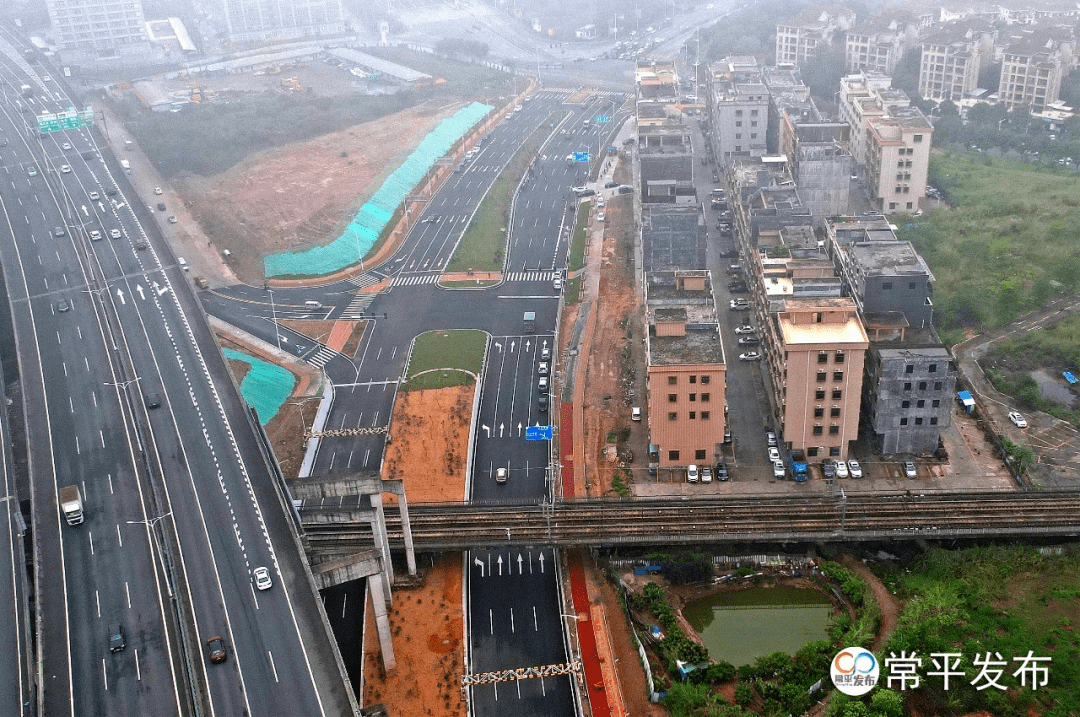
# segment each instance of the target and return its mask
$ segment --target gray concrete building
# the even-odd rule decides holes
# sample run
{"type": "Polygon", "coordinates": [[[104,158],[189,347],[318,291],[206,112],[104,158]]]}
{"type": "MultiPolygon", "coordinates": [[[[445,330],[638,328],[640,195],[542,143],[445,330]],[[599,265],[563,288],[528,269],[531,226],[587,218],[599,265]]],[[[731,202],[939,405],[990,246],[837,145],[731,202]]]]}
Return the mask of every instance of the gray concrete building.
{"type": "Polygon", "coordinates": [[[741,159],[733,164],[727,176],[728,196],[733,218],[733,235],[747,255],[756,253],[759,246],[768,246],[778,243],[776,237],[781,231],[813,233],[814,218],[812,212],[803,204],[791,175],[786,156],[741,159]]]}
{"type": "Polygon", "coordinates": [[[709,75],[707,104],[710,112],[713,149],[717,161],[725,171],[733,159],[744,157],[757,157],[766,153],[768,125],[769,97],[768,90],[761,80],[761,69],[753,62],[745,62],[746,58],[727,58],[709,65],[709,75]]]}
{"type": "Polygon", "coordinates": [[[224,0],[225,17],[229,40],[236,42],[262,41],[339,35],[345,32],[345,17],[341,0],[224,0]]]}
{"type": "Polygon", "coordinates": [[[704,270],[706,266],[706,246],[707,234],[703,210],[700,204],[683,205],[663,204],[647,204],[642,207],[642,229],[643,259],[645,271],[650,273],[681,270],[704,270]]]}

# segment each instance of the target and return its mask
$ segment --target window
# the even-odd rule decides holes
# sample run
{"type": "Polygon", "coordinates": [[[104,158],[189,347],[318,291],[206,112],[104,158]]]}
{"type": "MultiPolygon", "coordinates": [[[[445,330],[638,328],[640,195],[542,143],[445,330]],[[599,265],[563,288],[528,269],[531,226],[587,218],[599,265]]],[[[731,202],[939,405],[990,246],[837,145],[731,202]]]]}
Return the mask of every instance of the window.
{"type": "MultiPolygon", "coordinates": [[[[937,365],[936,363],[934,364],[930,364],[928,367],[928,372],[931,373],[936,373],[937,371],[937,365]]],[[[914,288],[914,285],[912,285],[912,288],[914,288]]]]}
{"type": "Polygon", "coordinates": [[[900,425],[903,426],[907,426],[908,424],[908,419],[907,417],[904,417],[900,418],[900,425]]]}
{"type": "Polygon", "coordinates": [[[735,138],[736,139],[738,140],[741,139],[742,135],[741,133],[736,133],[735,138]]]}
{"type": "Polygon", "coordinates": [[[695,459],[700,461],[706,459],[706,450],[700,449],[695,451],[695,459]]]}
{"type": "Polygon", "coordinates": [[[677,450],[669,450],[669,461],[675,462],[679,461],[680,456],[680,452],[677,450]]]}
{"type": "Polygon", "coordinates": [[[710,416],[710,412],[708,411],[701,411],[700,416],[701,420],[709,420],[710,416]]]}
{"type": "Polygon", "coordinates": [[[925,400],[918,400],[916,404],[917,409],[918,408],[924,408],[925,406],[925,400]]]}
{"type": "Polygon", "coordinates": [[[823,323],[823,312],[814,312],[812,315],[812,323],[823,323]]]}
{"type": "Polygon", "coordinates": [[[689,375],[689,383],[691,384],[695,384],[697,379],[697,375],[689,375]]]}
{"type": "Polygon", "coordinates": [[[735,116],[738,117],[742,117],[743,113],[743,110],[740,109],[735,111],[735,116]]]}
{"type": "Polygon", "coordinates": [[[825,397],[825,390],[820,388],[816,390],[815,397],[816,400],[823,400],[825,397]]]}
{"type": "Polygon", "coordinates": [[[891,210],[895,210],[897,205],[897,203],[895,202],[889,202],[889,209],[891,210]]]}
{"type": "Polygon", "coordinates": [[[894,287],[893,286],[892,282],[883,282],[882,287],[883,290],[890,290],[894,287]]]}
{"type": "Polygon", "coordinates": [[[671,402],[677,402],[677,394],[668,394],[668,401],[671,402]]]}
{"type": "Polygon", "coordinates": [[[757,133],[755,132],[750,134],[750,138],[752,139],[756,139],[757,137],[757,133]]]}
{"type": "Polygon", "coordinates": [[[896,185],[893,192],[898,194],[902,192],[902,187],[898,185],[896,185]]]}
{"type": "Polygon", "coordinates": [[[708,393],[702,393],[700,396],[700,400],[703,402],[708,402],[710,399],[710,394],[708,393]]]}
{"type": "Polygon", "coordinates": [[[934,386],[934,390],[938,391],[942,390],[943,384],[942,382],[935,382],[934,386]]]}
{"type": "Polygon", "coordinates": [[[920,381],[918,386],[919,390],[926,390],[927,386],[927,382],[924,381],[920,381]]]}
{"type": "Polygon", "coordinates": [[[841,450],[839,446],[834,446],[829,448],[829,456],[836,457],[841,455],[841,450]]]}
{"type": "Polygon", "coordinates": [[[823,426],[819,425],[815,425],[812,431],[813,435],[818,436],[823,434],[823,426]]]}
{"type": "Polygon", "coordinates": [[[907,391],[911,391],[912,386],[911,382],[905,382],[904,385],[903,390],[907,391]]]}
{"type": "Polygon", "coordinates": [[[828,362],[828,353],[824,351],[819,351],[818,356],[818,362],[823,364],[828,362]]]}
{"type": "Polygon", "coordinates": [[[829,428],[829,434],[832,435],[838,435],[839,433],[839,426],[835,424],[831,424],[829,428]]]}
{"type": "Polygon", "coordinates": [[[668,415],[669,420],[673,421],[677,420],[677,412],[669,412],[668,415]]]}
{"type": "Polygon", "coordinates": [[[911,404],[910,400],[906,400],[902,402],[902,409],[906,409],[910,408],[910,404],[911,404]]]}
{"type": "Polygon", "coordinates": [[[817,406],[814,410],[814,417],[819,418],[823,417],[824,413],[823,407],[817,406]]]}
{"type": "Polygon", "coordinates": [[[750,127],[757,127],[758,123],[756,120],[755,121],[751,121],[750,127]]]}
{"type": "Polygon", "coordinates": [[[668,375],[667,380],[668,385],[676,385],[677,383],[677,377],[675,376],[669,376],[668,375]]]}
{"type": "Polygon", "coordinates": [[[931,417],[930,420],[930,425],[938,425],[938,418],[936,417],[931,417]]]}
{"type": "Polygon", "coordinates": [[[833,371],[833,381],[838,382],[843,381],[844,371],[833,371]]]}
{"type": "MultiPolygon", "coordinates": [[[[922,134],[915,134],[913,138],[915,143],[921,143],[923,136],[922,134]]],[[[909,153],[913,152],[913,149],[909,149],[909,153]]]]}
{"type": "Polygon", "coordinates": [[[696,402],[697,398],[697,394],[695,393],[690,393],[689,396],[689,401],[694,402],[696,402]]]}
{"type": "Polygon", "coordinates": [[[936,399],[932,401],[932,408],[936,408],[940,407],[940,400],[936,399]]]}
{"type": "Polygon", "coordinates": [[[905,368],[905,374],[912,374],[914,370],[914,365],[906,365],[905,368]]]}
{"type": "Polygon", "coordinates": [[[830,410],[830,417],[839,417],[841,412],[841,408],[837,406],[833,406],[830,410]]]}
{"type": "Polygon", "coordinates": [[[808,457],[816,457],[818,454],[818,447],[809,447],[806,452],[808,457]]]}
{"type": "Polygon", "coordinates": [[[708,375],[701,375],[700,378],[700,383],[702,384],[706,384],[710,383],[710,376],[708,375]]]}
{"type": "Polygon", "coordinates": [[[752,110],[751,109],[750,116],[753,117],[757,117],[758,115],[758,110],[756,109],[752,110]]]}
{"type": "MultiPolygon", "coordinates": [[[[915,290],[916,286],[916,282],[909,282],[908,286],[909,290],[915,290]]],[[[932,366],[930,370],[933,371],[936,369],[932,366]]]]}
{"type": "Polygon", "coordinates": [[[742,127],[742,121],[736,121],[735,123],[735,127],[742,127]]]}
{"type": "Polygon", "coordinates": [[[832,399],[835,400],[840,400],[842,396],[842,390],[840,389],[834,389],[832,392],[832,399]]]}
{"type": "Polygon", "coordinates": [[[696,412],[694,411],[690,411],[688,417],[689,420],[696,420],[696,412]]]}
{"type": "Polygon", "coordinates": [[[835,352],[834,359],[835,363],[843,363],[845,359],[845,355],[843,351],[839,350],[835,352]]]}
{"type": "Polygon", "coordinates": [[[923,419],[922,417],[918,417],[916,418],[915,419],[915,425],[919,426],[923,424],[923,419]]]}
{"type": "Polygon", "coordinates": [[[819,371],[817,374],[817,381],[820,382],[824,382],[826,379],[826,372],[824,371],[819,371]]]}
{"type": "Polygon", "coordinates": [[[736,145],[734,150],[736,153],[741,152],[741,145],[736,145]]]}

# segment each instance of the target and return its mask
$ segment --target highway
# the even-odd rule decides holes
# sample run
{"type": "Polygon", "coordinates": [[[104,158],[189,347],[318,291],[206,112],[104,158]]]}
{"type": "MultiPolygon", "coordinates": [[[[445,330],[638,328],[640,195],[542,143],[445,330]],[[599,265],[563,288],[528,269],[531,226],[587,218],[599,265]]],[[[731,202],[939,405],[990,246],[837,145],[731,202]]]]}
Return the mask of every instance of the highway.
{"type": "Polygon", "coordinates": [[[23,43],[6,32],[0,39],[0,128],[9,144],[0,151],[0,257],[7,275],[25,394],[39,557],[40,658],[47,681],[39,697],[47,714],[188,714],[197,703],[205,714],[335,713],[347,703],[303,568],[244,410],[235,397],[224,362],[176,261],[157,229],[150,203],[136,194],[116,159],[102,149],[96,129],[81,128],[38,135],[33,115],[72,106],[57,78],[23,61],[23,43]],[[57,487],[77,484],[84,495],[86,522],[67,526],[57,510],[57,487]],[[224,635],[229,659],[222,666],[209,663],[204,642],[212,635],[224,635]],[[254,590],[252,569],[269,565],[276,584],[268,593],[254,590]],[[124,651],[109,653],[107,635],[119,623],[127,637],[124,651]]]}

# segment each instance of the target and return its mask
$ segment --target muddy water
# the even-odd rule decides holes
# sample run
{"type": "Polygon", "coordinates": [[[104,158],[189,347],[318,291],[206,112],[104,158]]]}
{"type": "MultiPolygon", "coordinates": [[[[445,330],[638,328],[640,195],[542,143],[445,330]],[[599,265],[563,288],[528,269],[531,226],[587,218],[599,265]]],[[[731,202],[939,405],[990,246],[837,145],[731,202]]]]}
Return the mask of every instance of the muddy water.
{"type": "Polygon", "coordinates": [[[779,586],[770,588],[751,588],[735,592],[721,593],[698,600],[685,606],[682,614],[696,631],[713,659],[726,661],[736,666],[752,663],[759,656],[779,651],[793,654],[806,643],[826,638],[826,626],[833,611],[831,602],[824,594],[812,589],[779,586]]]}

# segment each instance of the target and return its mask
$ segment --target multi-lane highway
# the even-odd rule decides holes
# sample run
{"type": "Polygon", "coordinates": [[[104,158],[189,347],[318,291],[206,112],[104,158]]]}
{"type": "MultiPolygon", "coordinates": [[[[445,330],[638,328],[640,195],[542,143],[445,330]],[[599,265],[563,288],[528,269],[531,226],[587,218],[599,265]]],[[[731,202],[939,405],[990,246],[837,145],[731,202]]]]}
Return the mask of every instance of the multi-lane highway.
{"type": "Polygon", "coordinates": [[[180,269],[157,229],[147,198],[137,196],[116,159],[101,149],[96,129],[84,128],[38,135],[35,114],[65,110],[74,104],[46,67],[27,65],[20,40],[6,32],[0,38],[0,139],[0,257],[5,271],[22,373],[34,503],[38,568],[35,585],[39,611],[40,702],[48,714],[188,714],[196,704],[206,714],[339,713],[348,702],[281,506],[246,416],[232,390],[224,362],[180,269]],[[57,490],[66,484],[80,487],[87,518],[81,525],[67,526],[57,507],[57,490]],[[204,643],[215,634],[223,637],[229,656],[224,664],[211,664],[204,643]],[[256,591],[251,574],[257,566],[268,566],[276,584],[266,592],[256,591]],[[124,632],[124,650],[110,652],[108,640],[118,627],[124,632]]]}

